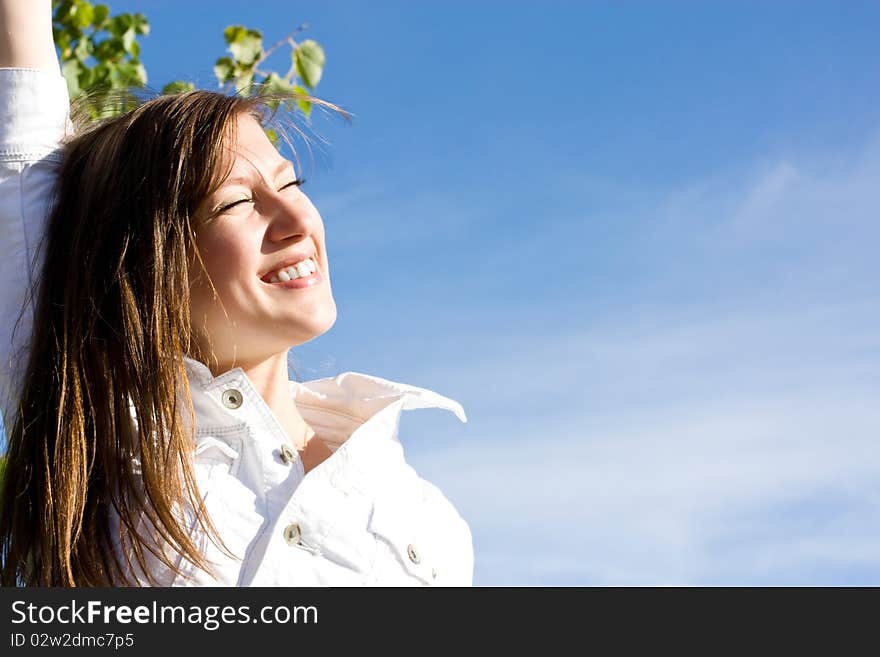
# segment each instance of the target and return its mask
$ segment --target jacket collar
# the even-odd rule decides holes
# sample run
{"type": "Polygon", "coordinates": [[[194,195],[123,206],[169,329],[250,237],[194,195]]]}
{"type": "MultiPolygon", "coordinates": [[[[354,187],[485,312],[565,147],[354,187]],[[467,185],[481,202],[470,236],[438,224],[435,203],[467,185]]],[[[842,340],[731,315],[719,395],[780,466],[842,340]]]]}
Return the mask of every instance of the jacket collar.
{"type": "MultiPolygon", "coordinates": [[[[334,376],[302,382],[290,381],[291,398],[306,421],[331,445],[337,446],[374,418],[384,424],[377,416],[386,408],[394,403],[401,411],[423,408],[439,408],[453,412],[463,422],[468,422],[464,410],[460,403],[428,389],[356,372],[345,372],[334,376]]],[[[242,423],[242,415],[223,407],[222,393],[232,387],[239,389],[264,420],[280,429],[271,411],[254,388],[241,368],[235,368],[215,377],[206,365],[189,357],[184,358],[196,415],[197,429],[223,427],[242,423]]],[[[396,416],[393,426],[397,425],[396,416]]]]}

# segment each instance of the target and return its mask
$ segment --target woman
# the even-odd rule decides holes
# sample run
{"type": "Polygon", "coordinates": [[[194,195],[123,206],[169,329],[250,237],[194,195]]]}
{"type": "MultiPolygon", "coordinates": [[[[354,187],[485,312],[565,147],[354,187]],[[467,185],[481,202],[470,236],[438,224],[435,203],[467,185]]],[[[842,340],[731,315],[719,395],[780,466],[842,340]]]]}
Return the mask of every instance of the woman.
{"type": "Polygon", "coordinates": [[[322,218],[302,191],[294,168],[270,143],[259,120],[266,114],[256,101],[205,92],[163,96],[78,135],[69,135],[66,91],[55,60],[49,0],[0,0],[0,227],[5,257],[0,265],[3,409],[8,445],[0,521],[3,585],[471,585],[473,558],[470,529],[449,501],[406,463],[396,431],[402,409],[441,407],[466,420],[460,404],[424,389],[352,372],[305,383],[287,380],[287,351],[329,330],[336,318],[322,218]]]}

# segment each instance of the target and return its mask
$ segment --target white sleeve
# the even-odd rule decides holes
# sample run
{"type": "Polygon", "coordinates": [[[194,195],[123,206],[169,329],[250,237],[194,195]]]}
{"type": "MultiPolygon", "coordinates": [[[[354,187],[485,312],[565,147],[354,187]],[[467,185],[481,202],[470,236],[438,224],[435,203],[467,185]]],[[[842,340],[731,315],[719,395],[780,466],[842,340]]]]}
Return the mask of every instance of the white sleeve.
{"type": "Polygon", "coordinates": [[[33,320],[33,308],[24,306],[34,278],[40,267],[38,250],[54,196],[58,167],[61,160],[60,143],[69,127],[69,102],[65,79],[58,72],[21,68],[0,68],[0,407],[7,427],[11,427],[13,411],[17,406],[33,320]]]}

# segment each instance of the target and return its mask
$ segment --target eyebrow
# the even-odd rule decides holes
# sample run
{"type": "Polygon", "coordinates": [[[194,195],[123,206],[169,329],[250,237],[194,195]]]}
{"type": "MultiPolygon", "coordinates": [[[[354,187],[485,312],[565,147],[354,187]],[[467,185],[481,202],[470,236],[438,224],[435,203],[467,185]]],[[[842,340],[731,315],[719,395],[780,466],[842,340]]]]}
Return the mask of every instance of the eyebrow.
{"type": "MultiPolygon", "coordinates": [[[[280,174],[289,169],[294,169],[292,162],[288,160],[284,160],[275,167],[272,173],[272,178],[277,178],[280,174]]],[[[251,178],[247,176],[235,176],[227,179],[222,182],[221,188],[229,185],[248,182],[251,178]]]]}

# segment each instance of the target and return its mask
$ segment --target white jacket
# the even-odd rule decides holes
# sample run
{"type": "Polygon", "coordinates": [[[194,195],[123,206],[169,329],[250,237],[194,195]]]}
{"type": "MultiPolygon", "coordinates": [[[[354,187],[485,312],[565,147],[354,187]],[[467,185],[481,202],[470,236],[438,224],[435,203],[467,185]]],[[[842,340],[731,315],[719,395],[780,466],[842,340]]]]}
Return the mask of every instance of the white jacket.
{"type": "MultiPolygon", "coordinates": [[[[291,402],[334,453],[304,476],[302,464],[277,420],[242,370],[236,368],[215,378],[205,365],[188,358],[186,364],[196,418],[196,444],[193,456],[199,490],[216,529],[236,558],[229,558],[195,526],[192,531],[219,579],[185,567],[193,582],[154,567],[153,573],[163,585],[291,586],[426,585],[471,586],[474,554],[469,526],[439,489],[421,478],[407,462],[397,434],[401,410],[438,407],[452,411],[463,423],[467,419],[459,403],[429,390],[353,372],[303,383],[290,380],[291,402]]],[[[60,155],[57,149],[68,123],[68,99],[64,80],[58,73],[23,69],[0,69],[0,309],[0,395],[4,417],[10,417],[20,390],[23,360],[12,357],[28,342],[33,312],[29,306],[13,339],[12,332],[38,261],[31,264],[51,203],[60,155]]]]}

